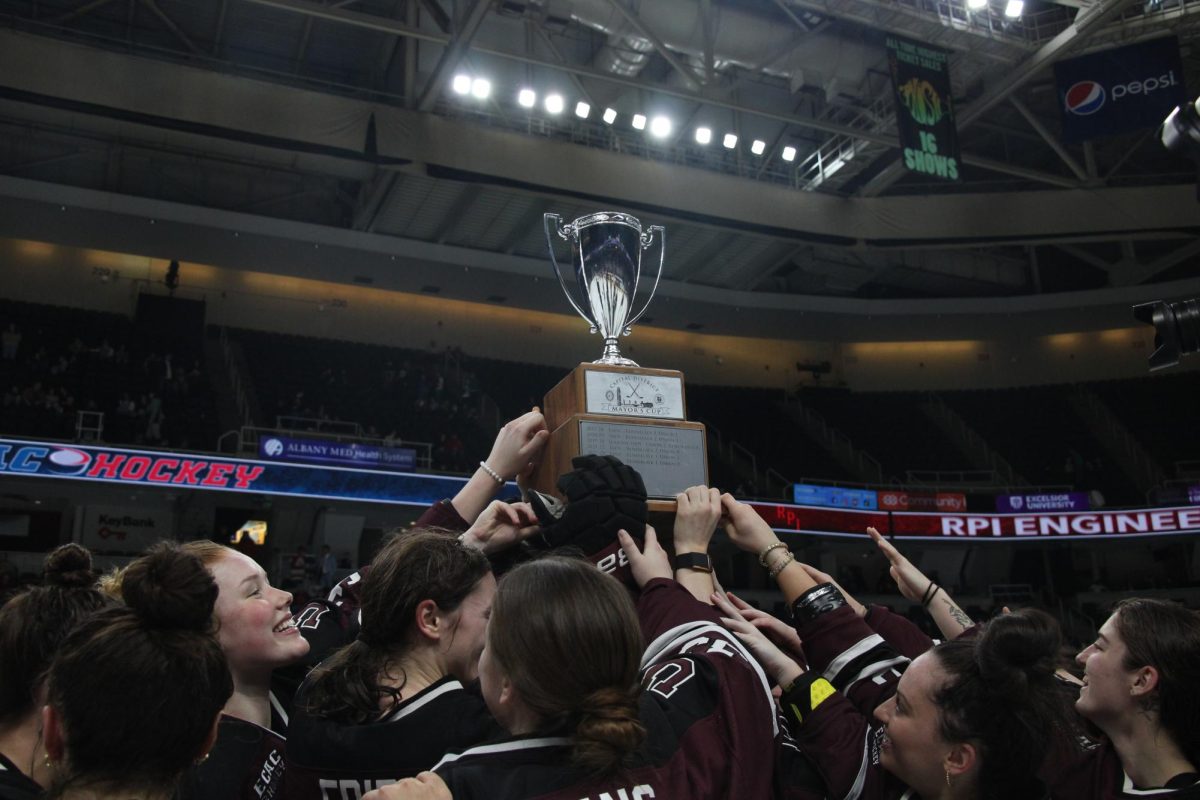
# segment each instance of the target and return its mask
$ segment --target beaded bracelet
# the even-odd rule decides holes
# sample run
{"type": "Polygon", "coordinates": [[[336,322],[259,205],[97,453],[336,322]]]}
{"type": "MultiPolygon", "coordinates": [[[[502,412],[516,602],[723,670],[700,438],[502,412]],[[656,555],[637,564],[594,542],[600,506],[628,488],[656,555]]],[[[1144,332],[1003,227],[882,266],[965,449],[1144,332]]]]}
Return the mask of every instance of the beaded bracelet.
{"type": "Polygon", "coordinates": [[[768,554],[777,549],[787,547],[783,542],[776,541],[762,550],[759,554],[758,559],[761,566],[766,569],[769,568],[766,559],[768,554]]]}
{"type": "Polygon", "coordinates": [[[776,579],[786,566],[795,561],[794,555],[789,551],[785,551],[785,556],[769,570],[769,578],[776,579]]]}
{"type": "Polygon", "coordinates": [[[494,480],[499,484],[503,485],[505,483],[505,479],[497,472],[486,463],[486,461],[480,461],[479,464],[480,468],[494,480]]]}

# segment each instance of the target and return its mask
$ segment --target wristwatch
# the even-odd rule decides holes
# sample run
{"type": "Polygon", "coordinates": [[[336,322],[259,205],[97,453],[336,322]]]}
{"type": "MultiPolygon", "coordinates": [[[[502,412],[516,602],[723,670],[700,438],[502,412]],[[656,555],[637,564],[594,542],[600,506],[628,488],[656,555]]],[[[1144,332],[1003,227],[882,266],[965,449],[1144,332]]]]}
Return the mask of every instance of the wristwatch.
{"type": "Polygon", "coordinates": [[[691,569],[703,572],[709,573],[713,572],[712,562],[710,556],[706,553],[698,553],[693,552],[675,555],[675,569],[691,569]]]}

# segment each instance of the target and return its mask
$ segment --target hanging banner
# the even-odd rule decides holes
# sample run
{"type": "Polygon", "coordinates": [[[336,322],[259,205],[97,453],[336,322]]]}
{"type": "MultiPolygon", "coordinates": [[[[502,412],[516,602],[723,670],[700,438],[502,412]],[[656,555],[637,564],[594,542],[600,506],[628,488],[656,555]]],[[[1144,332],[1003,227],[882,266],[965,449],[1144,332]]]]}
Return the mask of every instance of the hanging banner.
{"type": "Polygon", "coordinates": [[[1172,109],[1187,100],[1178,38],[1170,36],[1058,62],[1054,68],[1062,125],[1062,139],[1073,142],[1159,126],[1172,109]]]}
{"type": "Polygon", "coordinates": [[[949,181],[958,181],[960,160],[949,71],[949,52],[889,34],[885,40],[894,95],[898,131],[905,167],[911,171],[949,181]]]}

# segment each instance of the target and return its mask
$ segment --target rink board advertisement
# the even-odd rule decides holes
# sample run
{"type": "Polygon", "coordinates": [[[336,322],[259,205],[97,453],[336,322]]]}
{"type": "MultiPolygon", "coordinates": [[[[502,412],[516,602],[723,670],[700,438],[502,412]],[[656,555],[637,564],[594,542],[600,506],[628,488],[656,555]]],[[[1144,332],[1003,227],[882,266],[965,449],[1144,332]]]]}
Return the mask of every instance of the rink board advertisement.
{"type": "MultiPolygon", "coordinates": [[[[0,438],[0,476],[80,480],[129,486],[204,490],[424,506],[453,495],[465,484],[465,478],[268,462],[215,455],[64,444],[0,438]]],[[[802,506],[793,504],[752,502],[751,506],[778,532],[863,538],[868,525],[893,538],[932,541],[1044,541],[1052,539],[1122,538],[1200,533],[1200,505],[1114,511],[1073,511],[1001,514],[929,513],[802,506]]],[[[139,527],[123,513],[118,521],[123,528],[139,527]]],[[[515,484],[507,485],[505,495],[515,496],[515,484]]]]}
{"type": "Polygon", "coordinates": [[[0,476],[37,477],[91,481],[143,487],[177,488],[416,505],[424,506],[455,494],[465,482],[462,478],[261,461],[208,454],[157,451],[0,439],[0,476]]]}

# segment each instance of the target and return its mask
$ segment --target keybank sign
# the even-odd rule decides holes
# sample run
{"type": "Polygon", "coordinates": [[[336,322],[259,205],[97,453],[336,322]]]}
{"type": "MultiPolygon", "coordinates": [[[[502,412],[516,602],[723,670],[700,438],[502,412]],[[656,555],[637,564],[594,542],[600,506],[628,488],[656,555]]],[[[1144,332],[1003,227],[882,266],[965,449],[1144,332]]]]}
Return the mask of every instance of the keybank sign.
{"type": "Polygon", "coordinates": [[[1055,68],[1063,125],[1063,139],[1070,141],[1078,141],[1158,126],[1171,109],[1183,101],[1186,96],[1177,38],[1167,37],[1060,62],[1055,68]]]}

